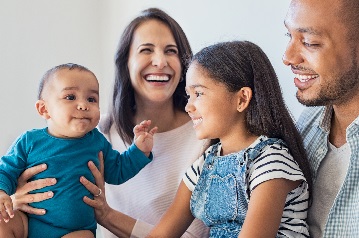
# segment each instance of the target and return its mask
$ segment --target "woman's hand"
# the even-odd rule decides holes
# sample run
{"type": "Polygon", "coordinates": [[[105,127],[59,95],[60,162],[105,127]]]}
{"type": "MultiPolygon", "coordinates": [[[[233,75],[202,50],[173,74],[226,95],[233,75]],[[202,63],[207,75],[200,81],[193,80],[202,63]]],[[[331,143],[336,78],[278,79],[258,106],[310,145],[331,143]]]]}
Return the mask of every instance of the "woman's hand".
{"type": "Polygon", "coordinates": [[[111,209],[107,203],[105,195],[104,178],[103,179],[104,170],[104,166],[103,155],[101,151],[99,154],[100,170],[98,170],[94,163],[91,161],[88,162],[88,166],[90,170],[94,176],[96,185],[88,180],[83,176],[80,178],[80,182],[94,195],[94,199],[90,199],[89,197],[85,196],[83,199],[84,202],[89,205],[95,209],[95,213],[96,219],[99,224],[102,224],[111,209]]]}
{"type": "Polygon", "coordinates": [[[31,214],[42,215],[46,213],[46,209],[40,209],[31,207],[28,203],[38,202],[49,199],[53,197],[53,192],[51,191],[45,192],[43,193],[29,194],[29,192],[34,190],[41,189],[45,187],[54,185],[57,182],[55,178],[38,179],[38,180],[27,182],[30,178],[39,173],[47,169],[46,164],[42,164],[26,169],[18,179],[18,184],[16,192],[11,197],[13,204],[14,210],[19,210],[31,214]]]}
{"type": "Polygon", "coordinates": [[[104,170],[104,166],[103,155],[101,151],[99,154],[100,169],[99,171],[92,161],[88,162],[88,166],[92,173],[95,179],[95,184],[94,184],[82,176],[79,181],[94,195],[94,199],[90,199],[89,197],[85,196],[83,199],[84,202],[95,209],[95,214],[97,222],[118,237],[130,237],[134,226],[136,222],[134,218],[127,216],[127,215],[113,209],[109,206],[106,200],[105,194],[104,177],[103,178],[104,170]]]}

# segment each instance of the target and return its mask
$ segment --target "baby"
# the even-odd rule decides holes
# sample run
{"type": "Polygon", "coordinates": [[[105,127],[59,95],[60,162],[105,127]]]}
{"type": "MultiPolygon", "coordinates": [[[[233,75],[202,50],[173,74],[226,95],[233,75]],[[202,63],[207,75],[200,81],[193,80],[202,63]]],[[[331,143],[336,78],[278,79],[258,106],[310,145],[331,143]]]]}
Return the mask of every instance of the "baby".
{"type": "MultiPolygon", "coordinates": [[[[157,130],[157,126],[149,130],[151,120],[144,121],[134,127],[134,143],[123,153],[113,150],[111,145],[106,139],[96,128],[100,118],[99,101],[99,86],[96,76],[89,70],[81,65],[73,64],[62,64],[47,71],[40,82],[38,97],[36,108],[38,112],[47,122],[47,127],[42,129],[34,129],[26,132],[17,139],[0,161],[0,221],[5,220],[0,225],[0,234],[16,234],[22,228],[24,236],[40,238],[45,237],[94,237],[97,225],[93,208],[85,204],[82,199],[85,196],[93,197],[79,181],[80,176],[84,176],[94,182],[94,178],[87,166],[88,161],[92,161],[99,167],[98,153],[103,152],[104,159],[105,179],[108,184],[121,184],[133,177],[152,160],[153,135],[157,130]],[[50,188],[54,194],[52,199],[32,204],[33,207],[46,208],[46,214],[40,216],[31,214],[27,216],[20,215],[26,219],[9,219],[22,212],[18,211],[14,212],[10,195],[15,192],[18,178],[24,170],[39,164],[47,164],[47,170],[33,177],[33,181],[41,178],[56,177],[57,183],[50,188]]],[[[49,188],[44,188],[35,192],[46,192],[49,188]]],[[[101,194],[101,189],[98,194],[93,195],[97,196],[101,194]]]]}

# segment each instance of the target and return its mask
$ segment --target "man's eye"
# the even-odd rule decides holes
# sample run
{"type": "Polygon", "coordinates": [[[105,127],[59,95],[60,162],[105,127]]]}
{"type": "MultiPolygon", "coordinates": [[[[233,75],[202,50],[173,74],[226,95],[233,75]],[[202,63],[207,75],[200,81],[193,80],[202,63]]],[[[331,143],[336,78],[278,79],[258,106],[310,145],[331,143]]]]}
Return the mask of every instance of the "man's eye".
{"type": "Polygon", "coordinates": [[[305,42],[303,42],[303,46],[304,45],[307,47],[319,47],[319,44],[313,44],[305,42]]]}
{"type": "Polygon", "coordinates": [[[67,95],[65,98],[65,99],[70,100],[74,100],[77,98],[73,95],[67,95]]]}

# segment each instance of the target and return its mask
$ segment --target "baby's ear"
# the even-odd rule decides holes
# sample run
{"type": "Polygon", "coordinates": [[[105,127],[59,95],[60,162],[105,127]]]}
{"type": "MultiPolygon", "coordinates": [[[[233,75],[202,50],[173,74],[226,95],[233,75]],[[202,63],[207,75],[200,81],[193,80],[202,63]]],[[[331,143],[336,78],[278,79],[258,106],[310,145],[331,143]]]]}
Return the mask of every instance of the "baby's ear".
{"type": "Polygon", "coordinates": [[[240,89],[237,94],[238,98],[237,109],[238,112],[243,112],[248,106],[252,98],[252,89],[249,87],[244,87],[240,89]]]}
{"type": "Polygon", "coordinates": [[[41,99],[36,102],[35,106],[40,116],[44,118],[45,119],[49,119],[50,117],[50,115],[49,114],[46,106],[46,102],[43,100],[41,99]]]}

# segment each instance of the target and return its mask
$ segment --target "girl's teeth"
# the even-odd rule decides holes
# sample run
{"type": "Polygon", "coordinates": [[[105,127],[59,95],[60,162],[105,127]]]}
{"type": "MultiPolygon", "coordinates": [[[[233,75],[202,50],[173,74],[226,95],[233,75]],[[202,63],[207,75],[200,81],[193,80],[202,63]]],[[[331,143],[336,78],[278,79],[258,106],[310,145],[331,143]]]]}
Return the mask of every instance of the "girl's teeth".
{"type": "Polygon", "coordinates": [[[193,122],[195,126],[202,122],[204,120],[201,118],[197,119],[194,119],[193,122]]]}

